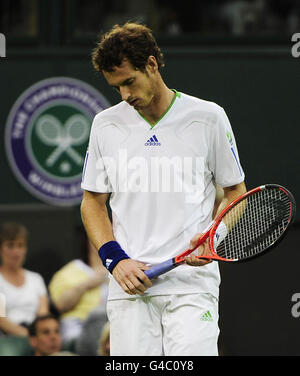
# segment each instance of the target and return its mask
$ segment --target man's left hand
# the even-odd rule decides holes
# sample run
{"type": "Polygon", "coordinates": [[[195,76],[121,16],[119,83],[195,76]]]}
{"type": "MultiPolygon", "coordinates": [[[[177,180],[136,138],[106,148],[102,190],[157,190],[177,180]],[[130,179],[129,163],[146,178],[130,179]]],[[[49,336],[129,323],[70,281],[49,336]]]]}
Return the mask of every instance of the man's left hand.
{"type": "MultiPolygon", "coordinates": [[[[197,258],[195,254],[191,254],[185,257],[185,260],[188,265],[195,266],[203,266],[208,264],[212,262],[212,260],[211,259],[197,258]]],[[[206,240],[206,241],[197,248],[198,254],[198,256],[212,256],[211,252],[209,248],[209,239],[206,240]]],[[[190,249],[192,249],[196,246],[199,239],[202,235],[203,234],[196,234],[190,242],[190,249]]]]}

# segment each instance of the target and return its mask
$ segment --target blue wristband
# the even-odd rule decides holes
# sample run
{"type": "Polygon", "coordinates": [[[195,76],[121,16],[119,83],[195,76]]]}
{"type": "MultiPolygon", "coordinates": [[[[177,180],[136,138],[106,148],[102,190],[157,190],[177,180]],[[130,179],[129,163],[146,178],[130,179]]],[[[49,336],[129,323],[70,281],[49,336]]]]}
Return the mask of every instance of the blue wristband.
{"type": "Polygon", "coordinates": [[[128,259],[129,257],[124,251],[121,247],[119,243],[115,241],[110,241],[101,246],[98,252],[99,256],[102,261],[103,264],[108,270],[111,274],[118,262],[124,259],[128,259]]]}

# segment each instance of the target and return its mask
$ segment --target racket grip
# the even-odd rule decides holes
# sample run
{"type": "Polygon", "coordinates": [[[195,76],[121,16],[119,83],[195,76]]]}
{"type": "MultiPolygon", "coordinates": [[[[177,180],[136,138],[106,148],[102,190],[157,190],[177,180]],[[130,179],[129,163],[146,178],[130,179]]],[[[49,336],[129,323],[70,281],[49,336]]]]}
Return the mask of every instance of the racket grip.
{"type": "Polygon", "coordinates": [[[179,265],[174,263],[174,259],[173,258],[166,261],[152,267],[144,272],[150,280],[151,279],[156,278],[156,277],[169,271],[179,265]]]}

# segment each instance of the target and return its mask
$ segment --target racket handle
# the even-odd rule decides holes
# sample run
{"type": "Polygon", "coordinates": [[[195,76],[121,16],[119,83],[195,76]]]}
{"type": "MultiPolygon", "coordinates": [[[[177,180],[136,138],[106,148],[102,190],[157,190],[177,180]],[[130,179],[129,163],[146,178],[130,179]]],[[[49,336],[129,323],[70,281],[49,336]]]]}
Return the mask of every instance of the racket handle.
{"type": "Polygon", "coordinates": [[[156,277],[169,271],[179,265],[174,263],[174,258],[173,258],[166,261],[152,267],[144,272],[150,280],[151,279],[156,278],[156,277]]]}

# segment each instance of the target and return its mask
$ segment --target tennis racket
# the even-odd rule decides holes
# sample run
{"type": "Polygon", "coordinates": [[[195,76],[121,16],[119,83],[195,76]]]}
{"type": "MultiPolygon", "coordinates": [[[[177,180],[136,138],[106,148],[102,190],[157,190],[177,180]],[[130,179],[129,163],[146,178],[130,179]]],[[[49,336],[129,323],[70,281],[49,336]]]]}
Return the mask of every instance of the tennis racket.
{"type": "Polygon", "coordinates": [[[293,196],[287,189],[279,185],[271,184],[266,184],[253,189],[245,193],[230,203],[204,231],[197,244],[193,249],[188,249],[182,253],[175,257],[152,267],[144,272],[151,279],[152,279],[171,270],[185,262],[184,258],[191,253],[208,239],[211,256],[196,256],[200,258],[210,259],[219,261],[234,262],[242,261],[248,259],[261,255],[276,245],[283,237],[294,218],[296,210],[296,204],[293,196]]]}

